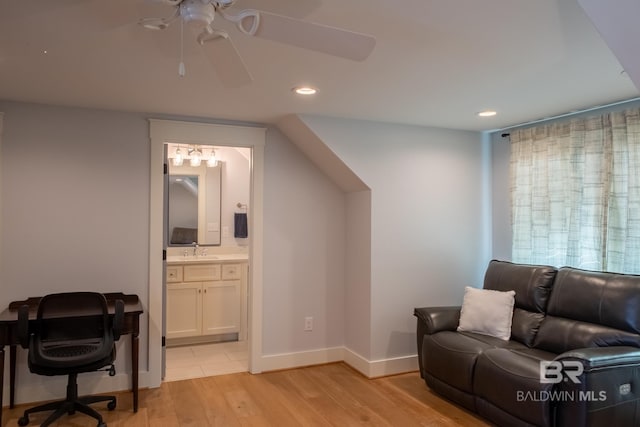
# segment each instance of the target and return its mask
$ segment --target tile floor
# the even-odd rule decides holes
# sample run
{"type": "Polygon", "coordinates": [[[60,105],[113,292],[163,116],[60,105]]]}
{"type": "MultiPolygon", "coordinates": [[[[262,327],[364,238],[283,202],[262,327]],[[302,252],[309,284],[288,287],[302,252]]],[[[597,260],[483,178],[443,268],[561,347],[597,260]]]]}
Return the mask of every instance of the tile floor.
{"type": "Polygon", "coordinates": [[[166,348],[166,372],[164,381],[173,381],[242,372],[248,370],[248,349],[246,340],[230,342],[174,347],[166,348]]]}

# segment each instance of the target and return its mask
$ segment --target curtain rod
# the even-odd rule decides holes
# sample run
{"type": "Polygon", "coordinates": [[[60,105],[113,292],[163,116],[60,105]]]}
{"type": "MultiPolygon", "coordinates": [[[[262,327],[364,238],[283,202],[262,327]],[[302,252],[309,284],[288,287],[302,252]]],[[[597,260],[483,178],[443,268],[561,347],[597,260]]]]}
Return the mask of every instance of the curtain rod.
{"type": "MultiPolygon", "coordinates": [[[[629,99],[620,101],[604,105],[596,106],[584,109],[544,118],[530,121],[497,129],[492,132],[494,132],[507,130],[523,126],[530,125],[553,120],[572,116],[588,112],[612,107],[640,100],[640,97],[636,97],[629,99]]],[[[502,133],[501,136],[502,138],[510,136],[510,133],[502,133]]]]}

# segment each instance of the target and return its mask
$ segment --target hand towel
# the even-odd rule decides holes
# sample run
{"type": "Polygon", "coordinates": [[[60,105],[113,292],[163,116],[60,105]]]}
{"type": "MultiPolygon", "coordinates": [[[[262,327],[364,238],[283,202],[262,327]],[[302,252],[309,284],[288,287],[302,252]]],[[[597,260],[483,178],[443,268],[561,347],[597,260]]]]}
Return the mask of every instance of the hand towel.
{"type": "Polygon", "coordinates": [[[234,238],[248,238],[248,222],[246,213],[234,213],[234,238]]]}

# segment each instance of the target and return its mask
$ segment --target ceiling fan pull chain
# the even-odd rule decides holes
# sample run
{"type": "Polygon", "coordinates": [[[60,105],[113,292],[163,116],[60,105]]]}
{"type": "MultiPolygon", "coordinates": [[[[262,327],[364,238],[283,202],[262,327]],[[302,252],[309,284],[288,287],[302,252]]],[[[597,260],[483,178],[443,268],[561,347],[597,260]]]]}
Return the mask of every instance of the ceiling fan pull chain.
{"type": "Polygon", "coordinates": [[[186,73],[185,66],[183,60],[183,52],[184,42],[183,38],[184,34],[184,20],[181,20],[180,39],[180,62],[179,66],[178,73],[180,77],[184,77],[186,73]]]}
{"type": "Polygon", "coordinates": [[[250,36],[254,36],[258,29],[260,24],[260,15],[259,11],[251,9],[247,9],[239,12],[236,14],[231,14],[227,12],[220,10],[218,11],[223,18],[229,21],[237,24],[237,28],[243,33],[250,36]],[[249,19],[251,20],[251,27],[246,28],[246,24],[249,19]]]}

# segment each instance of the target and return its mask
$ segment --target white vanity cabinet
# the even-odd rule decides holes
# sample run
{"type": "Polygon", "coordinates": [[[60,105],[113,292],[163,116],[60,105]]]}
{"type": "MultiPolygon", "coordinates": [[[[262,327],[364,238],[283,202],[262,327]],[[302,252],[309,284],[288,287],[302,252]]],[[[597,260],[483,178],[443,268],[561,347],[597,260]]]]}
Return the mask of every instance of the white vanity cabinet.
{"type": "Polygon", "coordinates": [[[242,340],[245,336],[246,321],[243,320],[246,315],[246,262],[187,262],[180,264],[172,263],[167,266],[166,339],[171,340],[202,342],[209,341],[222,334],[238,334],[238,339],[242,340]]]}

